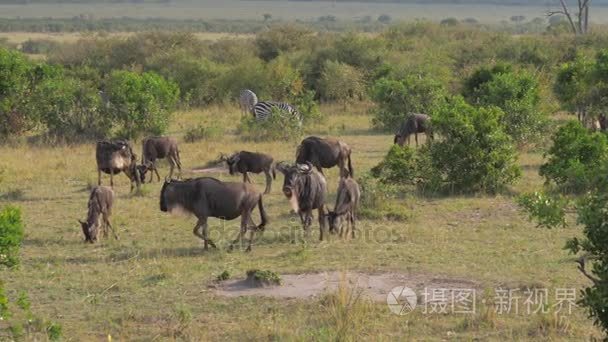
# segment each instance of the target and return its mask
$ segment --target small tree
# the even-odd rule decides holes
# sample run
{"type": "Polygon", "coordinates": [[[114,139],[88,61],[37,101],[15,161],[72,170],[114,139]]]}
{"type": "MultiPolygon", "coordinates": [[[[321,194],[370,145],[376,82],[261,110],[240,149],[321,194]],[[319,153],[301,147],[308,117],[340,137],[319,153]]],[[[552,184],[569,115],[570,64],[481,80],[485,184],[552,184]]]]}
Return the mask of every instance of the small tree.
{"type": "Polygon", "coordinates": [[[445,105],[441,106],[432,119],[433,129],[442,139],[432,143],[429,149],[431,158],[432,167],[441,174],[446,186],[450,191],[463,192],[473,192],[480,191],[494,193],[511,184],[520,177],[521,171],[517,164],[517,154],[511,139],[504,129],[500,122],[504,113],[496,107],[488,108],[476,108],[466,103],[462,97],[456,97],[445,105]]]}
{"type": "Polygon", "coordinates": [[[36,123],[36,119],[30,112],[25,109],[25,105],[33,87],[34,75],[34,66],[20,53],[2,48],[0,48],[0,136],[7,136],[20,134],[34,127],[36,123]]]}
{"type": "Polygon", "coordinates": [[[553,88],[554,92],[564,108],[576,114],[580,122],[584,121],[590,109],[592,100],[591,95],[592,82],[591,80],[594,63],[582,54],[577,54],[575,58],[571,61],[561,65],[557,74],[556,80],[553,88]]]}
{"type": "Polygon", "coordinates": [[[141,74],[128,71],[115,71],[110,76],[107,82],[106,90],[111,106],[108,110],[108,114],[116,119],[120,126],[119,135],[126,138],[136,138],[143,134],[162,134],[168,127],[170,114],[177,102],[179,94],[179,90],[176,84],[163,78],[156,73],[148,72],[141,74]]]}
{"type": "Polygon", "coordinates": [[[595,178],[602,175],[597,174],[598,167],[608,160],[608,139],[604,133],[591,133],[578,122],[572,121],[559,128],[552,138],[553,144],[545,155],[548,160],[540,167],[540,175],[545,178],[547,184],[552,183],[558,186],[561,193],[583,193],[589,191],[596,182],[595,178]]]}
{"type": "Polygon", "coordinates": [[[0,211],[0,265],[3,265],[7,267],[13,267],[19,264],[19,251],[24,235],[20,209],[12,206],[8,206],[0,211]]]}
{"type": "Polygon", "coordinates": [[[517,142],[521,143],[540,134],[544,129],[546,122],[546,118],[539,108],[540,97],[539,93],[540,89],[538,81],[535,77],[524,71],[515,72],[510,65],[497,65],[491,68],[480,68],[466,81],[463,92],[470,104],[485,106],[497,106],[506,114],[500,119],[505,127],[505,131],[517,142]]]}
{"type": "Polygon", "coordinates": [[[365,90],[365,83],[363,74],[356,68],[339,62],[327,61],[325,65],[321,76],[320,87],[321,98],[328,100],[335,100],[343,102],[344,106],[351,100],[362,98],[365,90]]]}
{"type": "Polygon", "coordinates": [[[420,77],[413,75],[409,75],[402,79],[382,78],[375,82],[371,90],[371,94],[373,101],[377,104],[372,122],[374,126],[384,130],[395,131],[409,113],[424,113],[432,115],[437,109],[445,103],[447,93],[442,84],[432,79],[425,77],[420,77]]]}

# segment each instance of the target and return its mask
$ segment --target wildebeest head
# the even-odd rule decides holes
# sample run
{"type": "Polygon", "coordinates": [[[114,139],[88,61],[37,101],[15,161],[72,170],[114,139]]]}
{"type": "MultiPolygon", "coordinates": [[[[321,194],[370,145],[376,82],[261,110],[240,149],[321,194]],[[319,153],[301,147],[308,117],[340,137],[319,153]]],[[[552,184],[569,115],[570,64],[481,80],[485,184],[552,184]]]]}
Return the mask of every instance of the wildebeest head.
{"type": "Polygon", "coordinates": [[[397,134],[396,134],[394,138],[394,144],[399,144],[397,145],[403,146],[403,145],[405,141],[406,140],[404,136],[397,134]]]}
{"type": "Polygon", "coordinates": [[[147,164],[141,164],[136,166],[137,173],[136,177],[139,177],[140,183],[145,183],[145,178],[147,173],[150,169],[149,165],[147,164]]]}
{"type": "Polygon", "coordinates": [[[291,165],[285,162],[280,162],[274,167],[278,170],[284,175],[283,192],[288,199],[292,197],[293,193],[293,188],[294,182],[297,176],[301,174],[309,174],[313,169],[312,163],[308,162],[301,164],[291,165]]]}
{"type": "Polygon", "coordinates": [[[237,172],[238,172],[237,167],[238,163],[240,160],[240,153],[235,153],[226,159],[226,163],[228,164],[229,169],[229,173],[232,175],[237,172]]]}
{"type": "Polygon", "coordinates": [[[163,213],[168,211],[167,201],[166,197],[170,191],[170,190],[166,189],[170,186],[171,180],[171,179],[166,178],[160,192],[160,209],[163,213]]]}
{"type": "Polygon", "coordinates": [[[329,225],[329,229],[330,233],[335,233],[341,229],[342,225],[342,215],[338,215],[335,211],[329,211],[326,215],[329,225]]]}
{"type": "Polygon", "coordinates": [[[79,220],[78,221],[81,226],[83,232],[85,236],[85,242],[88,242],[93,243],[96,239],[96,230],[98,228],[94,226],[96,225],[90,225],[86,222],[79,220]]]}

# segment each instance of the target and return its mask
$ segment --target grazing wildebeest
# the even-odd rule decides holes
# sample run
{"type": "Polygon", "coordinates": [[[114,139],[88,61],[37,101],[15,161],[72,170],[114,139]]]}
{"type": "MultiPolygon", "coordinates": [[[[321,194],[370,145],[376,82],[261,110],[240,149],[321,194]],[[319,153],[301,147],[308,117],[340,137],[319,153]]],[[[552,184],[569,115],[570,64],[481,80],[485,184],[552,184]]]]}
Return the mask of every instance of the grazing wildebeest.
{"type": "Polygon", "coordinates": [[[214,178],[202,177],[203,178],[190,179],[181,181],[177,180],[166,180],[160,192],[160,210],[164,212],[183,211],[190,213],[196,216],[198,220],[193,231],[194,235],[202,239],[204,243],[204,250],[208,249],[208,244],[215,248],[215,244],[209,239],[207,220],[210,217],[220,218],[224,220],[232,220],[241,216],[241,228],[237,237],[230,246],[231,250],[235,243],[239,242],[247,231],[249,222],[252,221],[252,211],[258,206],[261,219],[260,225],[251,227],[251,233],[247,250],[250,251],[256,230],[263,231],[267,221],[267,216],[263,206],[262,195],[251,184],[220,181],[214,178]]]}
{"type": "Polygon", "coordinates": [[[311,163],[290,165],[281,161],[276,167],[284,176],[283,192],[290,202],[294,211],[299,214],[306,235],[309,235],[310,227],[312,223],[312,212],[315,208],[318,210],[320,229],[320,240],[322,241],[325,228],[325,200],[327,188],[326,181],[322,174],[314,170],[311,163]]]}
{"type": "Polygon", "coordinates": [[[102,170],[105,174],[110,174],[110,184],[113,188],[113,175],[122,172],[131,180],[131,192],[134,188],[133,183],[135,183],[139,189],[140,181],[139,171],[136,164],[136,156],[133,152],[131,146],[125,141],[119,140],[117,141],[98,141],[96,147],[96,157],[98,172],[98,185],[101,185],[101,174],[102,170]]]}
{"type": "Polygon", "coordinates": [[[311,136],[304,139],[298,147],[296,154],[296,164],[302,164],[309,162],[315,166],[320,173],[323,174],[322,168],[330,168],[339,165],[341,177],[354,176],[354,171],[351,162],[351,148],[345,143],[336,139],[330,138],[323,139],[315,136],[311,136]]]}
{"type": "Polygon", "coordinates": [[[394,139],[394,144],[398,144],[402,147],[407,139],[408,146],[410,142],[410,137],[413,133],[415,137],[416,146],[418,146],[418,142],[417,133],[424,133],[430,141],[433,139],[433,134],[431,124],[431,120],[429,116],[424,114],[410,114],[407,118],[396,133],[394,139]]]}
{"type": "Polygon", "coordinates": [[[235,153],[228,157],[222,155],[219,159],[226,162],[229,168],[229,173],[233,175],[238,172],[243,174],[243,182],[252,183],[247,173],[249,172],[257,174],[264,172],[266,179],[265,195],[271,192],[271,187],[272,179],[276,179],[276,173],[273,167],[273,158],[266,154],[244,151],[239,152],[235,153]]]}
{"type": "Polygon", "coordinates": [[[153,179],[153,171],[157,176],[157,180],[160,181],[160,176],[156,167],[156,160],[159,159],[167,158],[170,165],[170,172],[168,177],[172,179],[174,168],[177,167],[180,174],[181,174],[181,164],[179,151],[176,139],[169,137],[150,137],[145,139],[142,144],[142,165],[138,166],[142,183],[145,183],[145,176],[148,171],[151,171],[149,183],[151,183],[153,179]]]}
{"type": "Polygon", "coordinates": [[[330,232],[334,232],[339,231],[339,236],[342,237],[344,232],[344,236],[348,236],[348,226],[350,226],[352,238],[355,238],[355,233],[356,211],[359,204],[361,193],[358,183],[351,177],[341,179],[338,187],[337,194],[336,203],[333,211],[329,211],[328,216],[330,232]],[[345,230],[343,230],[343,219],[347,220],[347,226],[345,230]]]}
{"type": "Polygon", "coordinates": [[[109,227],[111,229],[115,239],[119,239],[109,220],[111,213],[114,193],[110,187],[102,186],[97,186],[92,189],[88,203],[88,212],[86,221],[82,221],[78,220],[81,225],[85,237],[85,241],[91,243],[95,242],[98,238],[100,228],[104,229],[103,230],[104,237],[107,237],[109,227]]]}

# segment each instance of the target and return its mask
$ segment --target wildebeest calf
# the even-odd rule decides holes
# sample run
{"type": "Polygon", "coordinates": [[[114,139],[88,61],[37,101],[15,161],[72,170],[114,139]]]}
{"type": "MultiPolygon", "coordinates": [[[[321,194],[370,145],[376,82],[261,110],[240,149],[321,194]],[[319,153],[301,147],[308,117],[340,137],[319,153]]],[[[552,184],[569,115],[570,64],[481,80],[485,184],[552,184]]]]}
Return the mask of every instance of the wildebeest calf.
{"type": "Polygon", "coordinates": [[[338,188],[336,202],[334,209],[328,213],[330,232],[334,232],[339,231],[339,235],[340,237],[348,235],[348,226],[350,226],[352,238],[355,238],[356,220],[356,212],[359,204],[361,193],[358,183],[350,177],[341,179],[338,188]],[[343,230],[343,220],[346,219],[347,226],[345,230],[343,230]]]}
{"type": "Polygon", "coordinates": [[[265,195],[271,192],[271,187],[272,179],[276,179],[276,173],[273,167],[273,158],[266,154],[244,151],[240,151],[228,157],[222,155],[220,159],[225,161],[228,165],[230,174],[233,175],[238,172],[243,174],[243,182],[252,183],[247,173],[249,172],[257,174],[264,172],[266,179],[265,195]]]}
{"type": "Polygon", "coordinates": [[[410,141],[410,137],[413,133],[415,137],[416,147],[418,144],[417,133],[424,133],[430,141],[433,139],[433,134],[431,124],[431,120],[429,116],[424,114],[410,114],[407,118],[403,123],[400,128],[396,133],[394,140],[394,144],[399,144],[397,145],[403,146],[406,140],[407,140],[409,146],[410,141]]]}
{"type": "Polygon", "coordinates": [[[133,152],[131,147],[128,142],[120,140],[117,141],[98,141],[96,147],[96,157],[98,173],[98,185],[101,185],[101,175],[102,171],[107,174],[110,174],[110,184],[113,188],[113,175],[122,172],[131,180],[131,192],[134,188],[133,183],[135,183],[139,189],[140,181],[139,172],[136,163],[136,156],[133,152]]]}
{"type": "Polygon", "coordinates": [[[326,181],[323,175],[314,169],[311,163],[291,165],[284,163],[279,163],[276,167],[284,176],[283,192],[290,202],[294,211],[299,214],[306,235],[309,235],[310,229],[312,222],[312,212],[315,208],[318,210],[320,229],[320,240],[322,241],[325,228],[325,223],[326,219],[325,212],[325,201],[327,188],[326,181]]]}
{"type": "Polygon", "coordinates": [[[241,228],[237,237],[230,246],[231,250],[235,243],[242,240],[243,235],[247,232],[249,222],[252,221],[252,211],[258,206],[261,218],[261,225],[251,227],[251,233],[247,250],[250,251],[256,230],[263,231],[268,220],[263,206],[262,195],[250,184],[242,183],[224,182],[208,177],[180,181],[174,180],[165,181],[160,194],[160,210],[164,212],[183,211],[190,213],[196,216],[198,220],[193,231],[194,235],[202,239],[204,243],[204,250],[208,249],[208,244],[215,248],[215,244],[209,239],[207,221],[210,216],[226,220],[232,220],[241,216],[241,228]]]}
{"type": "Polygon", "coordinates": [[[116,240],[118,237],[109,220],[112,210],[114,193],[110,187],[102,186],[97,186],[92,189],[88,203],[88,212],[86,221],[82,221],[78,220],[81,225],[85,237],[85,241],[91,243],[95,242],[98,238],[100,228],[103,229],[104,238],[108,236],[108,228],[110,228],[116,240]]]}
{"type": "Polygon", "coordinates": [[[167,158],[170,165],[170,169],[169,178],[172,178],[174,169],[176,166],[181,175],[181,164],[178,146],[176,139],[169,137],[149,137],[144,140],[142,144],[142,165],[138,166],[140,172],[141,182],[145,183],[145,176],[148,171],[151,171],[149,183],[151,183],[153,179],[153,172],[156,174],[158,182],[161,179],[156,167],[156,160],[159,159],[167,158]]]}
{"type": "Polygon", "coordinates": [[[296,163],[301,164],[309,162],[316,167],[319,172],[323,173],[322,168],[330,168],[338,165],[340,169],[340,173],[341,177],[354,176],[354,171],[351,162],[351,148],[345,143],[336,139],[330,138],[323,139],[323,138],[312,136],[304,139],[297,148],[296,157],[296,163]]]}

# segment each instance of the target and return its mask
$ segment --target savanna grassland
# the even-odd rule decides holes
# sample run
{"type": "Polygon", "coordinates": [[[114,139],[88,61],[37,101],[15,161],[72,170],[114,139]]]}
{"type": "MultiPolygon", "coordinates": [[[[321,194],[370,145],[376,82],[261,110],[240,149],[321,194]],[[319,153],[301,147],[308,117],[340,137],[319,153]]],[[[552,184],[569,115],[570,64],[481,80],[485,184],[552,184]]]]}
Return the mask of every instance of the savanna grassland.
{"type": "MultiPolygon", "coordinates": [[[[537,170],[543,159],[540,152],[523,151],[519,158],[524,177],[503,195],[425,197],[405,193],[398,206],[406,218],[399,221],[362,219],[358,238],[344,242],[334,237],[319,244],[316,228],[307,243],[292,243],[292,234],[300,235],[301,229],[281,191],[282,177],[273,184],[273,192],[264,199],[271,220],[263,237],[258,240],[251,253],[225,251],[228,243],[238,231],[238,223],[210,219],[210,231],[220,248],[206,252],[192,233],[195,218],[168,215],[159,211],[159,183],[146,184],[139,195],[130,195],[128,181],[123,175],[116,178],[117,201],[112,221],[119,231],[120,241],[108,239],[94,245],[84,243],[76,219],[85,217],[89,187],[96,182],[93,143],[60,147],[3,146],[0,150],[5,177],[1,187],[0,204],[15,204],[23,209],[26,232],[20,268],[1,271],[9,296],[20,290],[27,291],[35,314],[61,323],[65,340],[136,340],[167,339],[200,340],[363,340],[443,340],[447,339],[518,340],[580,340],[600,336],[579,307],[562,319],[552,313],[527,315],[498,315],[491,304],[494,288],[579,288],[588,283],[577,271],[572,257],[562,249],[566,239],[577,234],[577,229],[543,230],[528,222],[514,202],[515,195],[542,186],[537,170]],[[351,301],[347,295],[331,294],[315,299],[223,298],[208,286],[225,270],[235,277],[243,277],[247,269],[269,269],[281,274],[328,271],[395,272],[432,278],[463,279],[478,283],[480,302],[475,315],[444,314],[424,315],[419,310],[406,316],[393,315],[384,303],[372,303],[363,299],[351,301]],[[481,298],[488,298],[488,304],[481,304],[481,298]]],[[[179,138],[185,172],[215,159],[219,153],[243,149],[268,152],[278,160],[292,160],[296,144],[288,142],[248,143],[235,136],[234,122],[240,117],[236,106],[213,106],[206,109],[176,112],[168,134],[179,138]],[[226,134],[210,141],[184,143],[181,137],[192,124],[224,126],[226,134]]],[[[352,146],[355,172],[361,174],[380,162],[392,142],[392,136],[370,130],[370,118],[365,107],[321,106],[328,118],[323,125],[312,125],[306,133],[338,137],[352,146]]],[[[327,173],[332,204],[339,175],[334,168],[327,173]]],[[[262,190],[264,177],[255,176],[254,181],[262,190]]],[[[240,180],[221,173],[216,176],[223,180],[240,180]]],[[[163,165],[161,175],[169,170],[163,165]]]]}

